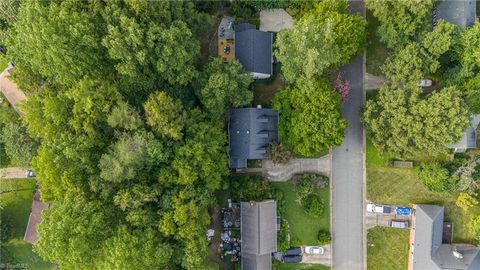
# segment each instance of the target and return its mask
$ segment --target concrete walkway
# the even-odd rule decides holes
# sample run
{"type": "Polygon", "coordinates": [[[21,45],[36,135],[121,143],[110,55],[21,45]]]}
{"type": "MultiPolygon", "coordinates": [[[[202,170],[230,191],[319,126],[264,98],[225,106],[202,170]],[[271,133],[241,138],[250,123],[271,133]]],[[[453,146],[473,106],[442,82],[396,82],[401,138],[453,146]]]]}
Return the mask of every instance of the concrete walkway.
{"type": "Polygon", "coordinates": [[[19,167],[10,167],[8,168],[1,168],[0,171],[0,178],[10,179],[21,178],[26,178],[25,173],[25,172],[27,169],[19,167]]]}
{"type": "Polygon", "coordinates": [[[367,73],[365,75],[365,82],[364,84],[365,90],[374,90],[378,89],[384,84],[389,81],[386,77],[382,76],[377,76],[367,73]]]}
{"type": "Polygon", "coordinates": [[[20,90],[15,83],[8,78],[13,67],[8,66],[0,75],[0,90],[5,96],[8,101],[14,108],[16,112],[20,115],[22,115],[22,112],[20,111],[18,106],[20,102],[21,102],[26,99],[26,96],[23,91],[20,90]]]}
{"type": "Polygon", "coordinates": [[[293,28],[294,21],[292,16],[287,13],[284,9],[273,9],[269,10],[262,10],[260,13],[260,31],[280,32],[281,30],[293,28]]]}
{"type": "Polygon", "coordinates": [[[312,159],[292,159],[289,163],[285,164],[279,164],[275,165],[271,160],[263,160],[262,163],[263,172],[263,176],[270,181],[286,181],[292,178],[292,176],[296,174],[309,173],[314,173],[323,175],[328,176],[330,175],[330,156],[329,154],[320,158],[312,159]]]}

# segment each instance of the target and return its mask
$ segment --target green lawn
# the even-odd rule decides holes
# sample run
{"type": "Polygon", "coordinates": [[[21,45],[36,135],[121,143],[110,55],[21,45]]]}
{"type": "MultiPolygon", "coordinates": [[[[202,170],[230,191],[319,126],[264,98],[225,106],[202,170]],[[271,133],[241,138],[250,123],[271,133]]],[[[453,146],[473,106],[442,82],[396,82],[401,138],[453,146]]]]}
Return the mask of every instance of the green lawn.
{"type": "Polygon", "coordinates": [[[322,199],[325,203],[325,211],[321,217],[317,218],[305,213],[305,212],[297,201],[294,182],[289,181],[287,182],[280,182],[272,183],[273,187],[282,191],[285,201],[286,213],[284,218],[289,221],[291,237],[300,240],[301,244],[306,245],[314,245],[318,244],[317,239],[317,233],[321,229],[330,231],[329,197],[329,188],[324,188],[319,190],[319,193],[322,199]]]}
{"type": "Polygon", "coordinates": [[[369,229],[367,237],[367,242],[368,246],[367,251],[367,262],[368,270],[394,270],[407,269],[409,246],[409,230],[405,229],[382,228],[378,228],[369,229]]]}
{"type": "Polygon", "coordinates": [[[322,265],[316,264],[312,264],[294,263],[278,263],[273,265],[273,270],[327,270],[331,269],[330,267],[322,265]]]}
{"type": "Polygon", "coordinates": [[[9,60],[8,60],[6,56],[0,53],[0,72],[2,72],[8,65],[9,60]]]}
{"type": "MultiPolygon", "coordinates": [[[[445,220],[454,223],[454,241],[461,243],[474,243],[473,239],[475,235],[471,235],[467,230],[466,225],[466,217],[462,210],[455,205],[455,201],[458,194],[437,193],[427,190],[417,177],[415,169],[411,168],[394,168],[383,165],[391,157],[382,157],[376,150],[371,143],[367,143],[367,199],[378,203],[404,205],[423,204],[435,204],[445,206],[445,220]]],[[[480,206],[475,206],[470,211],[480,214],[480,206]]]]}
{"type": "Polygon", "coordinates": [[[379,25],[378,21],[372,14],[369,10],[367,10],[368,32],[367,54],[366,61],[366,69],[368,73],[379,76],[383,74],[381,73],[380,67],[384,62],[388,55],[388,51],[386,47],[381,43],[376,33],[379,25]]]}
{"type": "Polygon", "coordinates": [[[2,251],[6,251],[11,258],[17,263],[27,264],[29,269],[36,269],[40,270],[47,269],[52,269],[52,264],[44,262],[39,256],[32,252],[32,246],[29,244],[23,241],[23,238],[31,209],[33,193],[36,183],[35,179],[0,179],[0,191],[21,190],[21,191],[8,192],[0,195],[1,199],[5,206],[1,213],[2,217],[10,219],[12,224],[12,238],[1,244],[2,251]]]}

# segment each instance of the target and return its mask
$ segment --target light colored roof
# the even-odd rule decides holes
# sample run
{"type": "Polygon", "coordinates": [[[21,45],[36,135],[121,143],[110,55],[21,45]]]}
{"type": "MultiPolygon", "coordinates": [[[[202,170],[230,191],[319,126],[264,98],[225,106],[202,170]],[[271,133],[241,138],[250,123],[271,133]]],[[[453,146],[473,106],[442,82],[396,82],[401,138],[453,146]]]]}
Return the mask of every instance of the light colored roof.
{"type": "Polygon", "coordinates": [[[413,260],[413,270],[474,270],[480,263],[480,253],[479,249],[471,245],[453,244],[442,244],[442,240],[444,213],[444,207],[433,205],[417,205],[415,209],[415,238],[413,260]],[[463,255],[462,259],[456,258],[453,254],[454,249],[463,255]]]}
{"type": "Polygon", "coordinates": [[[473,149],[477,147],[477,134],[476,130],[480,122],[480,114],[478,115],[473,115],[471,120],[471,124],[467,129],[459,142],[455,144],[452,144],[448,145],[448,148],[455,149],[453,148],[462,149],[473,149]]]}
{"type": "Polygon", "coordinates": [[[276,202],[273,200],[266,200],[268,201],[256,202],[241,202],[241,230],[242,252],[242,270],[262,270],[271,269],[271,253],[277,251],[277,241],[276,206],[276,202]]]}
{"type": "Polygon", "coordinates": [[[443,19],[446,21],[456,25],[461,28],[466,28],[473,25],[476,19],[476,0],[445,0],[441,2],[437,8],[437,19],[443,19]]]}

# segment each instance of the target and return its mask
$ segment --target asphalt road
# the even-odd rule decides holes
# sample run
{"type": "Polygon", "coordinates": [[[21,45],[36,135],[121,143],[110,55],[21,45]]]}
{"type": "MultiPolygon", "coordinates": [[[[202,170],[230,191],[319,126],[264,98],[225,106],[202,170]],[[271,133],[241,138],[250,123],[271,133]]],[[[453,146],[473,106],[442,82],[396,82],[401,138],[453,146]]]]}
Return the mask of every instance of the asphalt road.
{"type": "MultiPolygon", "coordinates": [[[[332,194],[332,266],[334,270],[366,270],[366,250],[364,222],[365,182],[364,137],[364,130],[360,120],[361,112],[365,99],[364,84],[364,56],[357,56],[352,63],[341,68],[345,78],[350,81],[351,88],[348,99],[343,105],[342,113],[348,122],[344,143],[332,150],[332,178],[331,182],[332,194]]],[[[364,3],[360,1],[350,1],[351,11],[364,15],[364,3]]]]}

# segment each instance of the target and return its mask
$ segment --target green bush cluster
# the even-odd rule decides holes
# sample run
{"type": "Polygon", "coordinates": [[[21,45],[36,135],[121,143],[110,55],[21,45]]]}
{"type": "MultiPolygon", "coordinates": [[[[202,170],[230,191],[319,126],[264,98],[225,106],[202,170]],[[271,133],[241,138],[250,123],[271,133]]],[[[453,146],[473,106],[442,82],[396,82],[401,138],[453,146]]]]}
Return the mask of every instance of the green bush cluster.
{"type": "Polygon", "coordinates": [[[318,241],[319,244],[322,245],[330,243],[331,239],[331,235],[329,231],[323,230],[319,230],[317,237],[318,241]]]}
{"type": "Polygon", "coordinates": [[[437,162],[427,163],[421,164],[417,172],[417,174],[420,180],[430,191],[437,192],[450,192],[456,189],[457,178],[451,175],[447,169],[437,162]]]}

